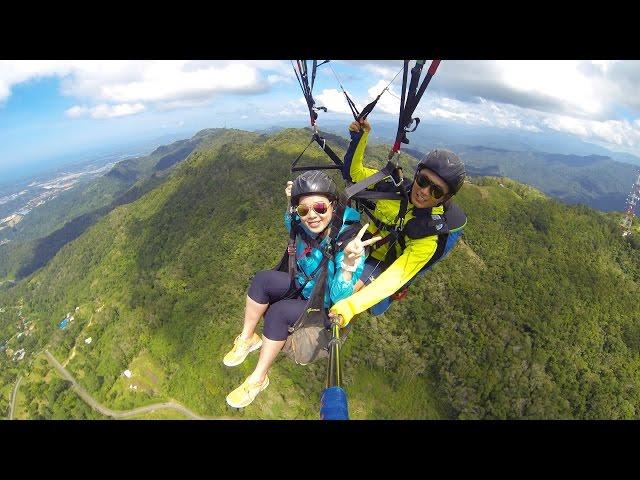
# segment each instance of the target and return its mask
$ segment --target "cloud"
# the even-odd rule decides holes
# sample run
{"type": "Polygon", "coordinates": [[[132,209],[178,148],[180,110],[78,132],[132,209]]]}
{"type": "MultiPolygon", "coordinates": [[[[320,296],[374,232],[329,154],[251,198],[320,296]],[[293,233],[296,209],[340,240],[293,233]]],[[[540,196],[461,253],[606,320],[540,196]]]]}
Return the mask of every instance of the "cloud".
{"type": "Polygon", "coordinates": [[[77,118],[85,115],[89,113],[90,109],[86,107],[82,106],[74,106],[65,111],[66,115],[71,118],[77,118]]]}
{"type": "Polygon", "coordinates": [[[544,120],[544,123],[550,128],[555,130],[569,133],[583,137],[588,137],[589,131],[586,127],[585,122],[578,119],[566,116],[554,116],[544,120]]]}
{"type": "MultiPolygon", "coordinates": [[[[142,77],[130,82],[121,82],[110,85],[102,85],[95,91],[93,96],[103,100],[117,102],[129,102],[142,101],[152,102],[211,99],[214,94],[222,92],[229,93],[255,93],[265,91],[267,87],[267,83],[261,80],[256,70],[248,66],[237,64],[228,65],[220,68],[210,67],[194,71],[183,71],[179,62],[155,62],[146,69],[142,77]]],[[[75,87],[71,85],[68,90],[73,93],[75,87]]]]}
{"type": "Polygon", "coordinates": [[[433,96],[420,107],[415,114],[423,120],[431,118],[440,119],[473,125],[482,125],[500,128],[540,132],[551,130],[572,134],[588,141],[596,141],[629,148],[636,148],[640,143],[640,120],[593,120],[566,115],[545,113],[512,105],[503,104],[483,99],[476,103],[468,103],[453,98],[433,96]]]}
{"type": "MultiPolygon", "coordinates": [[[[640,109],[640,62],[599,60],[589,61],[548,60],[506,61],[480,61],[444,60],[429,85],[428,94],[435,93],[470,103],[476,103],[481,99],[536,110],[540,112],[560,114],[595,120],[613,119],[615,103],[634,109],[640,109]]],[[[347,63],[388,81],[396,74],[402,65],[402,61],[386,60],[382,61],[352,61],[347,63]]],[[[402,78],[401,74],[393,84],[399,87],[402,78]]]]}
{"type": "Polygon", "coordinates": [[[64,112],[69,118],[77,118],[88,115],[92,118],[97,119],[113,118],[131,115],[139,113],[145,110],[145,106],[141,103],[129,104],[126,103],[122,104],[113,105],[105,104],[100,104],[94,107],[78,106],[74,106],[64,112]]]}
{"type": "Polygon", "coordinates": [[[51,61],[14,61],[0,60],[0,102],[5,101],[11,94],[11,88],[15,85],[30,80],[55,75],[61,76],[67,74],[72,70],[72,66],[69,62],[51,61]]]}
{"type": "Polygon", "coordinates": [[[400,92],[397,91],[394,85],[389,86],[388,90],[384,91],[390,80],[381,80],[367,90],[369,97],[368,103],[372,101],[379,95],[382,94],[376,105],[376,111],[397,115],[399,113],[400,103],[400,92]]]}
{"type": "Polygon", "coordinates": [[[281,82],[288,83],[293,83],[293,78],[290,77],[292,76],[285,76],[277,74],[271,74],[267,76],[267,82],[271,85],[281,82]]]}
{"type": "MultiPolygon", "coordinates": [[[[568,133],[589,141],[601,142],[637,150],[640,139],[640,62],[600,60],[588,61],[452,61],[446,60],[441,65],[416,113],[422,119],[440,119],[455,122],[537,132],[552,130],[568,133]]],[[[347,62],[383,79],[367,91],[371,95],[394,75],[403,63],[399,61],[347,62]]],[[[395,105],[391,105],[388,98],[377,107],[387,113],[398,113],[398,100],[394,99],[395,105]]],[[[396,79],[392,88],[400,89],[400,80],[396,79]]]]}
{"type": "Polygon", "coordinates": [[[545,119],[544,122],[548,127],[558,131],[570,133],[581,137],[585,139],[594,140],[628,148],[637,148],[640,143],[640,122],[637,121],[619,120],[596,121],[577,119],[564,116],[558,116],[545,119]]]}
{"type": "MultiPolygon", "coordinates": [[[[317,105],[327,107],[328,112],[339,113],[352,114],[346,99],[342,90],[334,89],[323,89],[320,94],[313,94],[317,105]]],[[[369,103],[382,93],[389,82],[389,80],[380,80],[367,90],[367,96],[363,95],[358,96],[350,90],[346,89],[348,95],[355,104],[359,112],[369,103]]],[[[384,92],[376,105],[375,111],[384,113],[397,115],[399,111],[399,93],[394,86],[391,86],[388,91],[384,92]]],[[[303,97],[301,99],[302,104],[307,105],[303,97]]]]}
{"type": "MultiPolygon", "coordinates": [[[[441,64],[415,114],[421,118],[538,132],[551,130],[569,133],[586,140],[599,141],[637,149],[640,142],[640,61],[587,61],[476,61],[445,60],[441,64]]],[[[295,80],[290,61],[268,60],[182,61],[0,61],[0,104],[9,98],[14,85],[46,77],[59,77],[61,93],[74,99],[74,106],[65,111],[67,118],[117,118],[147,111],[208,107],[216,100],[216,107],[225,108],[224,95],[244,95],[244,102],[229,102],[239,115],[268,118],[308,114],[306,105],[295,80]],[[259,97],[261,108],[252,108],[245,97],[273,90],[274,95],[259,97]]],[[[332,72],[332,67],[360,109],[378,95],[396,75],[395,81],[379,100],[375,113],[398,116],[402,60],[364,61],[338,60],[320,68],[314,93],[318,105],[326,106],[331,113],[350,114],[348,106],[332,72]]]]}
{"type": "Polygon", "coordinates": [[[569,114],[576,116],[591,117],[604,114],[607,108],[606,100],[597,93],[600,85],[581,71],[582,62],[574,61],[443,61],[430,85],[430,90],[442,93],[466,102],[476,102],[482,99],[532,109],[543,112],[569,114]]]}
{"type": "MultiPolygon", "coordinates": [[[[0,61],[0,102],[10,97],[12,86],[37,78],[56,76],[61,78],[61,94],[82,100],[86,104],[95,104],[89,109],[96,118],[130,115],[132,111],[139,112],[151,107],[163,110],[207,105],[217,94],[255,94],[267,92],[272,84],[289,81],[290,65],[282,61],[0,61]]],[[[76,109],[65,112],[72,118],[82,116],[83,111],[76,109]]]]}
{"type": "MultiPolygon", "coordinates": [[[[351,112],[345,97],[341,90],[335,89],[325,89],[319,94],[314,94],[314,98],[316,102],[316,106],[323,106],[327,108],[328,112],[337,113],[345,113],[350,114],[351,112]]],[[[349,94],[348,90],[346,94],[349,94]]]]}
{"type": "Polygon", "coordinates": [[[365,70],[370,72],[375,75],[380,77],[388,83],[393,78],[400,72],[396,79],[402,79],[401,69],[403,68],[403,60],[384,60],[375,62],[367,61],[351,61],[347,63],[359,66],[365,70]]]}
{"type": "Polygon", "coordinates": [[[303,97],[300,97],[296,100],[288,101],[284,103],[279,111],[274,108],[260,109],[255,114],[263,115],[268,118],[272,117],[289,116],[305,116],[308,120],[309,115],[306,102],[303,97]]]}

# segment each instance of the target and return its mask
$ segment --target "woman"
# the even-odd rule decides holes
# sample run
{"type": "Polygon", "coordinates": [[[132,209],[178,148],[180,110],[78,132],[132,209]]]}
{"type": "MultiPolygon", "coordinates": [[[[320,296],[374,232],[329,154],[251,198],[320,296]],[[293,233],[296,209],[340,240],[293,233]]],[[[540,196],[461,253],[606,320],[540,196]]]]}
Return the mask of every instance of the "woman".
{"type": "MultiPolygon", "coordinates": [[[[337,189],[333,181],[322,171],[315,170],[302,173],[292,182],[287,182],[285,193],[290,200],[290,206],[285,215],[285,225],[290,232],[293,221],[299,221],[303,231],[296,236],[295,245],[296,259],[298,272],[295,279],[299,292],[294,298],[282,298],[290,291],[290,273],[272,270],[257,272],[247,293],[243,331],[235,338],[233,348],[225,355],[223,363],[228,366],[240,365],[250,352],[261,348],[258,364],[252,374],[237,388],[226,397],[227,404],[236,408],[246,408],[269,383],[268,370],[287,340],[289,326],[293,325],[303,312],[314,285],[316,270],[323,257],[322,250],[330,240],[328,236],[332,228],[340,227],[340,232],[345,230],[346,224],[359,221],[359,213],[350,207],[345,207],[339,203],[337,189]],[[254,331],[263,314],[265,320],[262,340],[254,331]]],[[[351,295],[363,268],[365,247],[379,240],[380,236],[364,242],[360,239],[366,230],[366,224],[356,236],[347,243],[344,249],[337,251],[327,265],[327,288],[325,292],[325,309],[330,308],[334,303],[351,295]]]]}

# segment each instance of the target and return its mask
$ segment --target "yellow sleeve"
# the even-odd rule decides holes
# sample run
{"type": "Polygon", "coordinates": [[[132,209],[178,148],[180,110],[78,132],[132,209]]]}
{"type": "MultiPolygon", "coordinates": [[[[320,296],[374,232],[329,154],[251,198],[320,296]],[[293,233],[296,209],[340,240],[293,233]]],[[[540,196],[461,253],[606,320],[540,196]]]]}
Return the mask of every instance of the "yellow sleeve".
{"type": "Polygon", "coordinates": [[[363,166],[364,152],[367,144],[369,132],[365,131],[362,135],[354,153],[350,168],[350,175],[353,181],[357,182],[377,173],[378,170],[363,166]]]}
{"type": "Polygon", "coordinates": [[[403,253],[394,263],[372,282],[353,295],[336,303],[330,311],[343,317],[347,322],[351,321],[352,317],[366,310],[394,293],[417,274],[431,258],[437,249],[437,234],[424,238],[410,241],[403,253]]]}

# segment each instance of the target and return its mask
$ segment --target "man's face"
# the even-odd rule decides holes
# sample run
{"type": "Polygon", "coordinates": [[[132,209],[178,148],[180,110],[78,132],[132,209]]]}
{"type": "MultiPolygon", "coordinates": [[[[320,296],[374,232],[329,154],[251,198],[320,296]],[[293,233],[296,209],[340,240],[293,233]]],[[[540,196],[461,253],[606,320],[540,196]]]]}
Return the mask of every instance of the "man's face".
{"type": "Polygon", "coordinates": [[[449,188],[442,178],[434,172],[426,168],[419,171],[418,175],[424,177],[427,181],[427,183],[437,185],[442,191],[445,194],[437,200],[432,196],[433,192],[433,188],[430,184],[423,188],[419,186],[417,181],[413,182],[410,199],[414,206],[418,208],[429,208],[434,207],[441,203],[449,192],[449,188]]]}

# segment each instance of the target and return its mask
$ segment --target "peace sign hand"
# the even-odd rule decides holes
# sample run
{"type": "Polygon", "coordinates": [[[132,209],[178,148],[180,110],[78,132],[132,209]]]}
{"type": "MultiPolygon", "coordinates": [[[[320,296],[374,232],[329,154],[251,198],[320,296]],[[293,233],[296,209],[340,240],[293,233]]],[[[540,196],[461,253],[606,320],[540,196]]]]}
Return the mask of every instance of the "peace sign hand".
{"type": "Polygon", "coordinates": [[[351,240],[344,249],[344,257],[343,261],[346,265],[351,266],[355,265],[357,259],[363,256],[365,252],[365,247],[370,245],[379,241],[383,237],[377,236],[362,242],[362,238],[370,223],[368,223],[363,226],[354,239],[351,240]]]}

